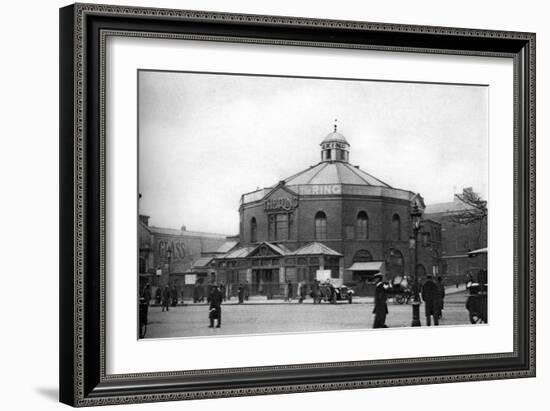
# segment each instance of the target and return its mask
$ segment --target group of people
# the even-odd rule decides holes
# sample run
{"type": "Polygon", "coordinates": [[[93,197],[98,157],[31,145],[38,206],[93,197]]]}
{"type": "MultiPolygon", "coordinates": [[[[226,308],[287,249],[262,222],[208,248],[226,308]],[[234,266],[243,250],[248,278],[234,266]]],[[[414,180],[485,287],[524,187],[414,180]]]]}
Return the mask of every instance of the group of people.
{"type": "MultiPolygon", "coordinates": [[[[435,283],[432,276],[428,275],[422,286],[420,294],[425,307],[426,326],[431,326],[432,320],[435,326],[439,325],[439,321],[442,317],[442,313],[444,306],[445,288],[443,282],[442,277],[438,277],[435,283]]],[[[373,328],[388,328],[385,323],[388,312],[387,299],[392,292],[392,288],[390,284],[384,281],[384,276],[379,273],[375,275],[375,282],[376,284],[374,298],[374,310],[373,308],[374,319],[373,328]]]]}
{"type": "Polygon", "coordinates": [[[241,283],[239,284],[237,292],[238,298],[238,303],[243,305],[244,301],[248,301],[250,292],[248,282],[243,283],[245,284],[241,283]]]}
{"type": "MultiPolygon", "coordinates": [[[[435,282],[429,274],[422,285],[420,294],[425,307],[426,326],[431,326],[432,320],[435,326],[439,325],[439,321],[442,317],[442,313],[444,306],[445,289],[441,276],[435,282]]],[[[375,281],[374,304],[373,312],[374,316],[373,328],[387,328],[386,319],[388,313],[387,298],[392,295],[392,285],[384,281],[384,276],[379,273],[374,276],[375,281]]],[[[221,303],[226,300],[225,284],[209,284],[207,300],[209,304],[209,327],[213,328],[216,321],[216,328],[221,328],[221,303]]],[[[169,311],[169,307],[177,305],[177,287],[166,285],[157,289],[157,301],[159,292],[162,305],[162,311],[169,311]]],[[[151,287],[148,282],[140,295],[140,302],[148,307],[152,297],[151,287]]],[[[240,283],[238,289],[238,301],[241,305],[249,296],[248,284],[240,283]]],[[[299,304],[303,302],[307,294],[307,285],[303,282],[299,282],[297,286],[297,295],[299,304]]],[[[288,302],[292,301],[293,284],[289,281],[285,284],[284,299],[288,302]]],[[[312,287],[312,294],[322,286],[317,280],[312,287]]]]}
{"type": "MultiPolygon", "coordinates": [[[[178,291],[175,285],[170,286],[167,284],[163,287],[157,287],[155,294],[155,299],[157,304],[162,304],[162,311],[169,311],[169,306],[175,307],[178,302],[178,291]]],[[[153,297],[152,292],[152,288],[149,282],[144,287],[139,298],[143,299],[144,304],[149,305],[153,297]]]]}
{"type": "MultiPolygon", "coordinates": [[[[214,285],[213,283],[207,284],[197,282],[193,287],[193,303],[202,303],[207,299],[211,292],[214,285]]],[[[226,296],[226,288],[224,284],[220,282],[219,286],[219,290],[222,294],[223,301],[225,301],[227,297],[226,296]]]]}
{"type": "MultiPolygon", "coordinates": [[[[297,283],[296,294],[296,298],[298,299],[298,303],[303,303],[306,297],[307,293],[307,286],[305,281],[300,281],[297,283]]],[[[289,279],[284,287],[284,302],[292,302],[294,296],[293,289],[293,285],[289,279]]]]}

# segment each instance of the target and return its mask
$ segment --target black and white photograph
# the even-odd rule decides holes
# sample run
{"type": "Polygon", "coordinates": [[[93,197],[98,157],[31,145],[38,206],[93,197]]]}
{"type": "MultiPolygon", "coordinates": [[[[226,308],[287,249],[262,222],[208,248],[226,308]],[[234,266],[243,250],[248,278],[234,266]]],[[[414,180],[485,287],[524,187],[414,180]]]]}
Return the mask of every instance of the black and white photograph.
{"type": "Polygon", "coordinates": [[[137,76],[138,109],[137,266],[137,338],[145,339],[324,332],[410,327],[434,327],[479,326],[490,323],[488,254],[489,86],[484,84],[414,82],[368,79],[274,76],[243,73],[187,72],[140,69],[137,76]]]}

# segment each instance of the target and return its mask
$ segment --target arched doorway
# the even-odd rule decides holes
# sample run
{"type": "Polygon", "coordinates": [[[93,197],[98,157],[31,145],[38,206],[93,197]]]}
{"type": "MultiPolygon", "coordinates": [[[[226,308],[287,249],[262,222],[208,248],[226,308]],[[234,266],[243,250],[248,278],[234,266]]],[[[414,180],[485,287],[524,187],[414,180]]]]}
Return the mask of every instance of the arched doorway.
{"type": "Polygon", "coordinates": [[[386,258],[386,262],[388,275],[392,278],[396,276],[404,276],[404,258],[402,252],[394,248],[390,248],[387,253],[386,258]]]}
{"type": "MultiPolygon", "coordinates": [[[[352,272],[353,287],[356,294],[359,296],[374,295],[374,287],[373,282],[374,276],[379,270],[375,263],[372,263],[373,259],[372,255],[367,249],[360,249],[354,253],[351,267],[349,268],[352,272]]],[[[379,266],[383,263],[379,262],[379,266]]]]}

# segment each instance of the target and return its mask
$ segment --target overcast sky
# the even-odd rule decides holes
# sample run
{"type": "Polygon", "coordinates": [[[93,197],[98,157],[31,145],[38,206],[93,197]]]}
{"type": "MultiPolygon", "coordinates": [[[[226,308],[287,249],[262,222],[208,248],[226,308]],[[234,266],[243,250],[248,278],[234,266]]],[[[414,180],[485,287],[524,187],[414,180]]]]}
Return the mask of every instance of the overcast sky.
{"type": "Polygon", "coordinates": [[[238,208],[241,194],[272,185],[320,161],[320,141],[333,130],[334,119],[338,118],[338,130],[350,143],[350,162],[394,187],[421,193],[427,204],[452,201],[453,195],[464,187],[472,187],[486,199],[488,174],[488,87],[476,86],[308,79],[141,71],[139,76],[139,169],[140,213],[150,215],[152,225],[176,228],[186,225],[187,230],[237,234],[239,221],[238,208]]]}

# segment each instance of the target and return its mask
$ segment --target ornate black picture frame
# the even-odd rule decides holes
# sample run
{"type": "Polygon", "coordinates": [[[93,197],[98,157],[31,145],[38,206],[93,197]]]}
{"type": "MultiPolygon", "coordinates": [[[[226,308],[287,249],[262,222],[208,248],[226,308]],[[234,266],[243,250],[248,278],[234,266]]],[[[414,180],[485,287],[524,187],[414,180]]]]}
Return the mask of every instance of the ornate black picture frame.
{"type": "Polygon", "coordinates": [[[60,401],[75,406],[82,406],[344,389],[529,377],[535,376],[535,34],[531,33],[297,18],[83,4],[75,4],[60,10],[60,325],[60,401]],[[111,35],[163,38],[198,38],[229,42],[367,49],[374,50],[512,58],[514,62],[514,176],[514,212],[514,278],[514,352],[444,357],[358,361],[258,367],[113,375],[105,373],[105,154],[105,65],[105,38],[111,35]]]}

